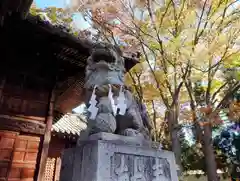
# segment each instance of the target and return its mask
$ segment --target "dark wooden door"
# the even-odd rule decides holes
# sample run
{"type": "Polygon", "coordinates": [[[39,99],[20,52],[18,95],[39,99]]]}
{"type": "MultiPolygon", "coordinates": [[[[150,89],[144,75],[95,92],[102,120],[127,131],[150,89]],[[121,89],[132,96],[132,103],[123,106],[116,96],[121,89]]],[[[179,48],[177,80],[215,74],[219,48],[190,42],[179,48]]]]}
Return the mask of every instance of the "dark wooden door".
{"type": "Polygon", "coordinates": [[[11,163],[13,155],[14,148],[14,144],[16,139],[18,135],[18,133],[14,132],[4,131],[0,131],[0,181],[7,181],[8,176],[10,168],[11,168],[11,163]]]}
{"type": "Polygon", "coordinates": [[[33,181],[36,166],[36,162],[38,153],[40,138],[35,136],[30,136],[18,135],[15,141],[13,156],[10,173],[8,177],[8,181],[33,181]]]}
{"type": "Polygon", "coordinates": [[[17,133],[12,132],[0,131],[0,181],[33,181],[34,179],[34,175],[36,166],[36,162],[38,153],[40,138],[36,136],[30,136],[20,135],[17,133]]]}

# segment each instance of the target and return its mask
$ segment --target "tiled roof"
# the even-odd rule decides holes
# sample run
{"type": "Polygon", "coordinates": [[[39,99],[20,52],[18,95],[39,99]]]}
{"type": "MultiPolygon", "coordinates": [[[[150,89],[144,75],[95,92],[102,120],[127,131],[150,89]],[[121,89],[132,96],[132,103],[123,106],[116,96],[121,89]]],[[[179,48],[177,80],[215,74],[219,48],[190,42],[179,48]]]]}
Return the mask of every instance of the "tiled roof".
{"type": "Polygon", "coordinates": [[[85,118],[81,115],[77,114],[65,114],[65,115],[58,120],[58,121],[53,124],[52,128],[52,132],[53,132],[70,135],[78,136],[80,135],[80,131],[86,128],[87,125],[86,122],[85,118]]]}

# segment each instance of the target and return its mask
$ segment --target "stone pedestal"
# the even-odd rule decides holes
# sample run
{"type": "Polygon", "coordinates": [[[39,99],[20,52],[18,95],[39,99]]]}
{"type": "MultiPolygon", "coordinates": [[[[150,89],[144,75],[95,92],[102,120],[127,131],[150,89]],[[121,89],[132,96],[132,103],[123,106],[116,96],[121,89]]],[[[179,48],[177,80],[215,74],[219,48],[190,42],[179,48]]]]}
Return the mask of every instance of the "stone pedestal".
{"type": "Polygon", "coordinates": [[[152,143],[135,138],[116,135],[105,133],[100,133],[90,136],[89,140],[81,142],[76,148],[69,149],[64,152],[61,172],[60,181],[178,181],[177,173],[174,155],[173,153],[168,151],[158,150],[157,145],[153,145],[152,143]]]}

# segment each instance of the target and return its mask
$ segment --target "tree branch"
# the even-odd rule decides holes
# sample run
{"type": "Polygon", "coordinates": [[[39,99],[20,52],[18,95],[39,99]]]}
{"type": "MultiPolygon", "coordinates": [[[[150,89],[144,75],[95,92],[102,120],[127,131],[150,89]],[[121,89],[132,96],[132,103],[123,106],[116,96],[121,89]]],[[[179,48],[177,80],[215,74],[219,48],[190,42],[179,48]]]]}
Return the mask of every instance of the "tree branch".
{"type": "Polygon", "coordinates": [[[215,99],[218,93],[225,87],[227,87],[225,86],[229,83],[227,82],[226,82],[220,87],[219,87],[217,91],[216,90],[212,96],[211,101],[212,103],[215,99]]]}
{"type": "MultiPolygon", "coordinates": [[[[208,74],[207,78],[208,76],[208,82],[207,89],[205,95],[205,100],[207,105],[209,105],[210,101],[209,103],[210,99],[210,93],[212,82],[213,77],[211,75],[211,69],[209,69],[208,74]]],[[[212,61],[210,58],[208,65],[209,63],[209,68],[211,66],[212,62],[212,61]]]]}
{"type": "Polygon", "coordinates": [[[235,84],[232,89],[228,91],[220,102],[217,106],[215,110],[216,110],[222,107],[224,102],[230,98],[231,95],[232,97],[232,94],[236,92],[236,91],[240,89],[240,82],[239,82],[235,83],[235,84]]]}

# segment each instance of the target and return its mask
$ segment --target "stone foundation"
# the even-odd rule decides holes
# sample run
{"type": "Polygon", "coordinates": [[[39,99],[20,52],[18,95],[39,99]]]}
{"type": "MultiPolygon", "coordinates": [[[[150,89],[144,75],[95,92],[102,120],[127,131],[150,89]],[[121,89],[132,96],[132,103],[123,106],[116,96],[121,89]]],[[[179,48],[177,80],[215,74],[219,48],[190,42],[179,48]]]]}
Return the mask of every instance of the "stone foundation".
{"type": "Polygon", "coordinates": [[[158,146],[146,141],[140,140],[136,138],[104,133],[100,133],[90,136],[89,140],[81,141],[77,147],[69,149],[64,152],[61,172],[60,181],[178,181],[177,173],[174,155],[173,153],[168,151],[158,150],[158,146]]]}

